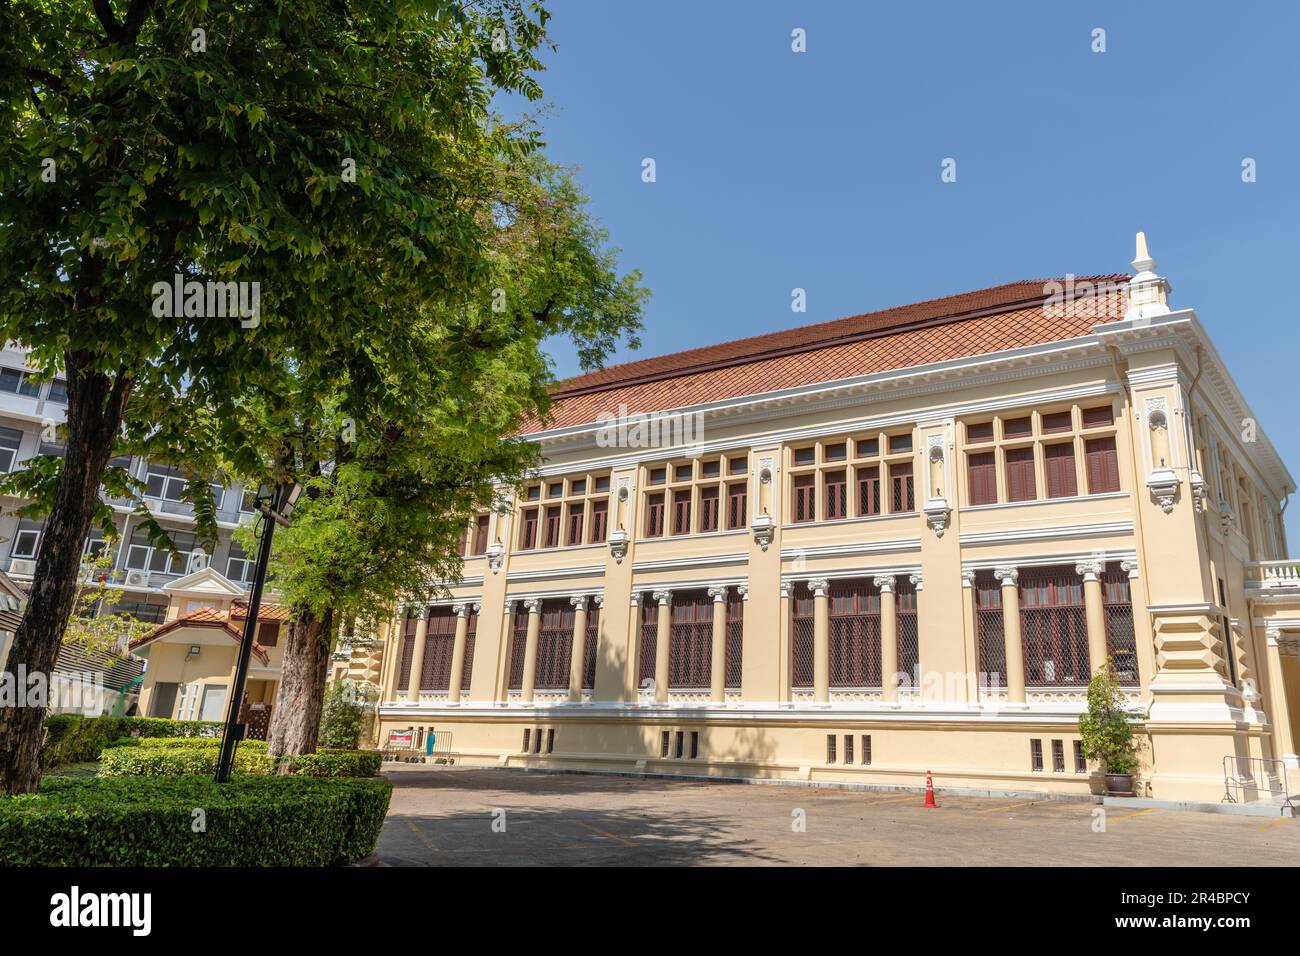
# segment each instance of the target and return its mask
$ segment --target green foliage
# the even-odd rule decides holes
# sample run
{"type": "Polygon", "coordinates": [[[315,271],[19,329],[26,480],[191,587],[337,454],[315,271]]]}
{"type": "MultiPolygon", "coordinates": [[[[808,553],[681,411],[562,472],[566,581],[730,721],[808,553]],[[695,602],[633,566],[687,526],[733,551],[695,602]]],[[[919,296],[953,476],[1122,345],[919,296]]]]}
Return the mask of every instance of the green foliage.
{"type": "Polygon", "coordinates": [[[121,589],[110,587],[108,580],[112,565],[111,551],[106,550],[91,562],[83,561],[82,568],[85,584],[78,590],[72,615],[69,619],[63,638],[64,643],[77,644],[91,652],[107,653],[120,659],[124,649],[153,630],[157,625],[140,620],[129,614],[117,610],[117,605],[124,593],[121,589]]]}
{"type": "MultiPolygon", "coordinates": [[[[151,776],[214,775],[221,741],[201,738],[175,739],[129,739],[114,742],[102,752],[99,772],[101,776],[151,776]]],[[[239,743],[235,753],[234,772],[240,775],[268,775],[281,770],[291,775],[353,777],[376,776],[381,765],[381,754],[371,751],[322,749],[314,753],[276,759],[268,755],[266,741],[248,740],[239,743]]]]}
{"type": "Polygon", "coordinates": [[[1100,761],[1104,773],[1119,774],[1131,774],[1138,768],[1137,749],[1132,726],[1135,717],[1127,709],[1128,702],[1119,684],[1112,661],[1108,657],[1105,666],[1090,680],[1087,697],[1087,709],[1079,718],[1078,725],[1084,754],[1087,758],[1100,761]]]}
{"type": "Polygon", "coordinates": [[[0,866],[335,866],[357,861],[373,851],[388,807],[392,786],[385,780],[240,777],[220,786],[199,775],[179,777],[46,778],[39,793],[0,799],[0,866]]]}
{"type": "MultiPolygon", "coordinates": [[[[198,744],[187,746],[131,746],[107,748],[101,753],[99,776],[150,776],[215,775],[220,747],[220,741],[212,741],[206,745],[198,744]]],[[[272,772],[272,761],[263,749],[245,748],[242,741],[236,750],[233,767],[236,775],[266,775],[272,772]]]]}
{"type": "Polygon", "coordinates": [[[348,680],[339,680],[327,684],[324,695],[319,743],[322,747],[329,748],[355,750],[358,746],[367,710],[367,699],[356,683],[348,680]]]}
{"type": "Polygon", "coordinates": [[[46,738],[42,753],[42,764],[47,770],[64,765],[98,760],[103,750],[121,738],[143,737],[215,737],[221,733],[222,725],[216,722],[178,721],[156,718],[103,716],[91,718],[76,714],[54,714],[45,720],[46,738]]]}

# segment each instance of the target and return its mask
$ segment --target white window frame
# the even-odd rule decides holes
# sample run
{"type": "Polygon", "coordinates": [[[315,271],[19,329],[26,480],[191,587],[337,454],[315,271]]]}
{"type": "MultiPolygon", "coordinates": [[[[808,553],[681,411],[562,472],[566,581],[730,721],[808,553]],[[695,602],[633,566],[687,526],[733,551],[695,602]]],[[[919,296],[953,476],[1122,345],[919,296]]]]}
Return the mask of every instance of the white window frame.
{"type": "Polygon", "coordinates": [[[10,553],[10,558],[29,559],[35,558],[39,550],[43,529],[19,529],[14,536],[14,544],[10,553]],[[29,553],[21,553],[19,549],[19,542],[26,536],[34,536],[34,542],[29,553]]]}

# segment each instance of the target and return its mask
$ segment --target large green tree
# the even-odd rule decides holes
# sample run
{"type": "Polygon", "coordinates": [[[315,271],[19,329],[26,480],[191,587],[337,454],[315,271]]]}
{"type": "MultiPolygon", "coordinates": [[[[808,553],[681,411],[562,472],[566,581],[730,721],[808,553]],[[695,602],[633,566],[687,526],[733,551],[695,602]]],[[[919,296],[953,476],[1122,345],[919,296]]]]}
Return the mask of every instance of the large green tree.
{"type": "MultiPolygon", "coordinates": [[[[546,13],[522,0],[480,0],[462,7],[445,0],[298,0],[219,2],[200,0],[13,0],[0,6],[0,329],[8,340],[29,348],[36,368],[68,377],[66,455],[51,478],[48,517],[25,615],[8,658],[7,670],[49,673],[74,603],[82,544],[97,509],[110,458],[128,436],[184,448],[196,409],[222,409],[241,396],[278,388],[287,356],[294,357],[293,380],[310,387],[335,378],[326,361],[348,371],[348,387],[337,392],[339,415],[361,421],[403,359],[409,328],[399,317],[485,273],[484,174],[493,183],[501,156],[520,155],[533,145],[533,132],[484,123],[494,89],[534,95],[546,13]],[[233,316],[210,298],[160,302],[158,286],[181,280],[216,282],[258,283],[260,311],[233,316]]],[[[0,790],[23,793],[37,787],[43,714],[38,706],[0,711],[0,790]]],[[[262,452],[218,417],[209,431],[222,457],[243,472],[262,467],[262,452]]]]}
{"type": "Polygon", "coordinates": [[[576,345],[584,367],[600,363],[620,336],[634,339],[645,295],[636,272],[620,275],[604,234],[585,211],[585,200],[568,173],[534,156],[500,163],[483,211],[488,267],[475,279],[403,316],[412,350],[374,393],[371,409],[360,421],[340,417],[337,401],[321,402],[327,387],[340,397],[355,387],[346,376],[312,387],[276,391],[313,399],[294,409],[253,406],[254,420],[243,427],[267,431],[261,444],[298,474],[306,490],[287,530],[278,531],[274,586],[291,610],[281,678],[267,743],[272,754],[311,752],[316,745],[332,640],[341,621],[375,616],[401,598],[430,597],[438,582],[456,579],[461,569],[456,546],[475,510],[493,506],[502,491],[519,482],[538,461],[536,445],[513,438],[527,420],[545,416],[552,370],[543,347],[551,337],[565,336],[576,345]]]}

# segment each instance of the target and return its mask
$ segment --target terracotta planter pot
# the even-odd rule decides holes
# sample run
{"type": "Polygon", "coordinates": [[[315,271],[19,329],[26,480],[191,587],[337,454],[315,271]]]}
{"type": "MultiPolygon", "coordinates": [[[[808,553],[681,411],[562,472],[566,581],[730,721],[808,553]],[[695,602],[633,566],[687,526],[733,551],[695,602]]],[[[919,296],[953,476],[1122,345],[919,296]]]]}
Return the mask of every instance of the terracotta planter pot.
{"type": "Polygon", "coordinates": [[[1108,795],[1117,796],[1133,796],[1133,774],[1114,774],[1106,773],[1104,777],[1108,795]]]}

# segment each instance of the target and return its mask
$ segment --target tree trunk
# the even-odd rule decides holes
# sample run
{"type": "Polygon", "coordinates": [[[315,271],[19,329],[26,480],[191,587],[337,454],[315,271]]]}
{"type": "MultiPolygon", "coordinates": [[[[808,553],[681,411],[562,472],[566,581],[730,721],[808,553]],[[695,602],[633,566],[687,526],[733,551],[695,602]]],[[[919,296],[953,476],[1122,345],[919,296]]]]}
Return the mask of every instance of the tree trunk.
{"type": "Polygon", "coordinates": [[[321,618],[308,611],[297,612],[290,620],[283,654],[281,674],[268,734],[267,749],[271,756],[295,755],[314,752],[317,746],[333,632],[334,613],[331,609],[321,618]]]}
{"type": "Polygon", "coordinates": [[[42,680],[48,695],[61,641],[74,606],[83,547],[100,496],[100,486],[122,422],[131,387],[131,379],[89,369],[85,354],[70,353],[64,357],[68,381],[67,443],[65,457],[38,554],[27,609],[14,637],[2,679],[16,690],[19,706],[0,708],[0,789],[10,794],[34,792],[39,785],[47,699],[23,694],[42,680]]]}

